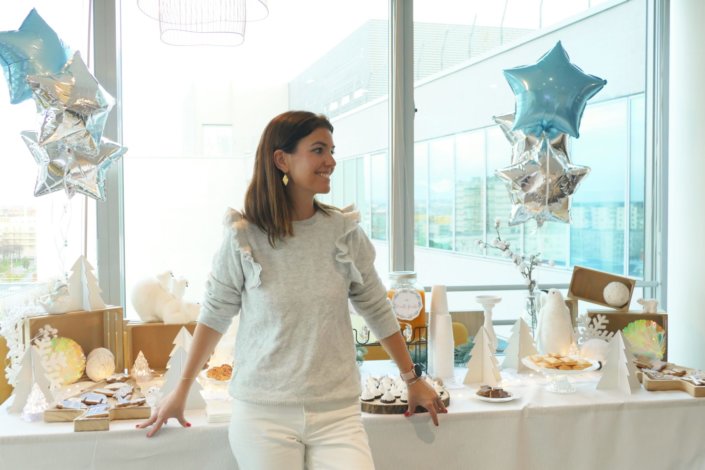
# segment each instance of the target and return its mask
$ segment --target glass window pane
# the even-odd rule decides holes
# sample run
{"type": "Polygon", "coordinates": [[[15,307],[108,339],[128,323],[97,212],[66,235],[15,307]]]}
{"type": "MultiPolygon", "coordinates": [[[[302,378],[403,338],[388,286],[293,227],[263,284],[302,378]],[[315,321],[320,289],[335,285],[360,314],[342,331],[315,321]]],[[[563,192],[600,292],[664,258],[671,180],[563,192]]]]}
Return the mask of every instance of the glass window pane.
{"type": "Polygon", "coordinates": [[[428,194],[429,190],[428,181],[429,176],[428,167],[428,143],[418,143],[415,145],[414,156],[414,223],[415,245],[423,247],[427,247],[429,242],[428,239],[429,222],[428,205],[428,194]]]}
{"type": "Polygon", "coordinates": [[[625,233],[625,203],[627,179],[627,168],[629,164],[629,137],[628,100],[623,99],[594,105],[587,108],[582,121],[580,139],[574,139],[571,152],[574,161],[591,167],[591,172],[583,181],[573,199],[571,233],[571,263],[620,274],[626,274],[624,263],[625,233]]]}
{"type": "Polygon", "coordinates": [[[173,47],[160,42],[158,23],[142,14],[135,2],[122,2],[122,71],[124,144],[131,150],[124,160],[126,278],[127,298],[136,281],[169,270],[190,280],[186,298],[191,301],[200,301],[210,267],[210,260],[221,239],[219,224],[226,207],[242,208],[244,194],[251,176],[254,154],[263,128],[273,116],[290,109],[304,109],[329,115],[335,128],[334,136],[338,166],[332,177],[332,192],[319,198],[338,206],[357,201],[363,215],[362,225],[372,237],[386,239],[387,186],[371,185],[369,178],[386,181],[386,155],[388,144],[388,44],[388,4],[374,0],[345,3],[304,0],[270,5],[268,18],[247,24],[245,43],[236,47],[173,47]],[[381,155],[379,172],[363,171],[365,155],[381,155]],[[376,190],[357,193],[359,189],[373,186],[376,190]]]}
{"type": "MultiPolygon", "coordinates": [[[[41,116],[32,97],[18,104],[10,104],[10,95],[5,76],[0,81],[0,140],[2,144],[2,157],[5,162],[4,171],[0,171],[0,298],[35,282],[65,278],[79,255],[85,254],[92,265],[96,266],[95,226],[87,220],[95,211],[95,200],[79,194],[69,199],[63,190],[36,197],[34,191],[39,174],[39,167],[20,136],[21,131],[39,132],[41,116]]],[[[88,54],[89,0],[79,0],[66,3],[49,0],[3,2],[0,23],[0,31],[17,30],[33,7],[72,52],[80,51],[84,61],[91,68],[88,54]]]]}
{"type": "Polygon", "coordinates": [[[631,133],[630,146],[630,200],[629,223],[629,275],[640,278],[644,278],[645,232],[645,173],[646,163],[645,136],[646,120],[644,95],[639,95],[630,99],[630,129],[631,133]]]}
{"type": "Polygon", "coordinates": [[[456,251],[467,253],[482,253],[482,248],[476,243],[484,236],[484,200],[485,146],[485,136],[483,130],[457,135],[455,145],[455,216],[456,224],[455,229],[456,251]]]}
{"type": "Polygon", "coordinates": [[[370,156],[371,207],[371,212],[370,216],[371,226],[371,238],[377,240],[387,240],[388,206],[388,190],[389,186],[388,173],[388,161],[386,152],[370,156]]]}
{"type": "MultiPolygon", "coordinates": [[[[487,185],[487,215],[486,224],[487,238],[486,242],[490,243],[498,237],[495,224],[500,222],[501,237],[505,242],[509,242],[511,247],[516,250],[522,250],[522,225],[508,226],[512,205],[508,193],[507,185],[495,174],[495,170],[508,166],[512,160],[511,147],[498,127],[491,127],[486,129],[487,141],[487,173],[486,177],[487,185]]],[[[486,256],[503,258],[503,254],[499,250],[487,249],[486,256]]]]}
{"type": "MultiPolygon", "coordinates": [[[[644,261],[643,232],[648,229],[644,217],[644,171],[646,167],[645,114],[643,103],[646,71],[647,1],[604,2],[584,1],[469,2],[462,0],[415,0],[414,5],[414,68],[415,137],[417,144],[428,143],[429,207],[429,247],[440,246],[445,250],[428,250],[418,243],[415,249],[415,268],[422,284],[475,285],[520,285],[524,281],[514,265],[495,248],[473,251],[472,238],[484,238],[487,243],[495,239],[495,219],[501,220],[501,236],[518,253],[532,254],[539,251],[554,266],[542,266],[537,274],[539,284],[569,283],[573,265],[580,264],[621,274],[642,273],[644,261]],[[569,156],[572,162],[592,169],[572,198],[572,224],[548,222],[538,229],[534,220],[510,228],[511,202],[506,185],[495,176],[495,171],[512,164],[512,148],[491,117],[513,112],[516,100],[501,71],[506,69],[535,63],[560,39],[572,63],[588,73],[605,78],[609,83],[591,100],[582,119],[579,139],[570,139],[569,156]],[[468,175],[482,177],[480,202],[465,197],[468,175]],[[454,170],[452,196],[448,198],[442,175],[454,170]],[[464,160],[464,146],[480,149],[477,162],[464,160]],[[452,153],[457,167],[449,167],[444,157],[452,153]],[[439,142],[452,142],[456,148],[439,148],[439,142]],[[477,163],[479,170],[463,167],[477,163]]],[[[523,292],[501,292],[504,299],[497,307],[497,318],[515,318],[522,307],[523,292]]],[[[418,193],[426,174],[415,170],[416,205],[424,204],[418,193]]],[[[451,297],[465,300],[457,309],[474,307],[473,295],[451,297]]]]}
{"type": "Polygon", "coordinates": [[[453,234],[454,224],[454,178],[455,172],[454,163],[454,139],[449,138],[431,141],[429,145],[429,247],[447,250],[452,250],[454,246],[453,234]]]}

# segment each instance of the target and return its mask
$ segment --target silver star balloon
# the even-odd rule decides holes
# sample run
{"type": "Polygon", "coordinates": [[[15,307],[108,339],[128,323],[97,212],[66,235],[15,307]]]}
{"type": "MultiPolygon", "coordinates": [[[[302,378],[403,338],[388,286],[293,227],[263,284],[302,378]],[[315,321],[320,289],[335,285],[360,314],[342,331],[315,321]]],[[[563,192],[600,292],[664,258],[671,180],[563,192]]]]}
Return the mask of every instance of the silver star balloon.
{"type": "Polygon", "coordinates": [[[43,117],[39,139],[39,144],[44,145],[63,140],[65,144],[82,153],[98,153],[106,121],[115,101],[102,87],[90,72],[77,51],[58,74],[40,75],[29,75],[27,81],[32,89],[37,106],[43,117]]]}
{"type": "Polygon", "coordinates": [[[72,147],[64,140],[59,140],[44,144],[40,144],[37,132],[25,131],[20,134],[39,167],[39,172],[35,187],[34,195],[39,196],[63,189],[70,198],[77,192],[96,199],[105,200],[104,184],[107,170],[113,163],[125,153],[127,149],[103,137],[96,154],[86,153],[72,147]]]}
{"type": "MultiPolygon", "coordinates": [[[[527,134],[521,130],[513,130],[515,119],[515,113],[511,113],[498,116],[493,116],[493,120],[497,124],[512,147],[512,156],[511,163],[514,164],[531,157],[540,148],[540,139],[545,138],[545,135],[540,138],[530,134],[527,134]]],[[[568,154],[568,135],[564,133],[559,133],[549,140],[551,147],[565,155],[566,159],[570,162],[568,154]]]]}
{"type": "Polygon", "coordinates": [[[567,161],[565,154],[549,145],[546,141],[542,141],[538,152],[535,157],[526,159],[502,169],[494,171],[496,175],[507,183],[512,203],[512,207],[509,224],[514,225],[523,223],[534,218],[539,227],[546,221],[553,221],[570,223],[570,200],[583,178],[589,173],[590,168],[586,166],[575,165],[567,161]]]}

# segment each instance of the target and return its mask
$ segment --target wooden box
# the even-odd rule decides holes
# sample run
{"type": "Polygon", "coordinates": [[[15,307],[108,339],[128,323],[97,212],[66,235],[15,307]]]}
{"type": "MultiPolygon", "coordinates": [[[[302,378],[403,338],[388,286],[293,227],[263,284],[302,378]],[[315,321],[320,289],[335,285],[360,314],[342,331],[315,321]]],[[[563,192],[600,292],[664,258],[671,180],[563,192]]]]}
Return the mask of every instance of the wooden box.
{"type": "Polygon", "coordinates": [[[611,332],[622,331],[631,323],[638,320],[652,320],[664,330],[664,341],[665,345],[663,361],[667,361],[668,347],[668,316],[666,312],[656,313],[645,313],[640,311],[622,312],[618,312],[607,310],[588,310],[585,314],[591,319],[599,314],[607,316],[608,321],[605,330],[611,332]]]}
{"type": "Polygon", "coordinates": [[[567,297],[581,300],[611,308],[620,311],[624,311],[628,310],[636,283],[634,279],[609,273],[586,268],[575,265],[572,275],[567,297]],[[603,293],[605,287],[612,282],[619,282],[625,285],[629,291],[629,296],[627,302],[621,306],[614,306],[609,304],[604,300],[603,293]]]}
{"type": "Polygon", "coordinates": [[[142,351],[152,370],[164,371],[173,347],[173,340],[184,325],[193,335],[197,322],[192,322],[186,325],[178,324],[165,324],[160,322],[150,323],[126,321],[124,325],[124,362],[127,369],[131,368],[140,351],[142,351]]]}
{"type": "Polygon", "coordinates": [[[24,333],[25,343],[29,343],[38,333],[39,329],[48,324],[58,330],[58,336],[70,338],[77,342],[82,348],[86,357],[95,348],[103,347],[109,349],[115,357],[117,371],[123,370],[124,366],[123,360],[124,356],[123,345],[123,311],[121,307],[108,306],[104,309],[92,311],[78,311],[66,313],[29,317],[24,320],[24,333]]]}

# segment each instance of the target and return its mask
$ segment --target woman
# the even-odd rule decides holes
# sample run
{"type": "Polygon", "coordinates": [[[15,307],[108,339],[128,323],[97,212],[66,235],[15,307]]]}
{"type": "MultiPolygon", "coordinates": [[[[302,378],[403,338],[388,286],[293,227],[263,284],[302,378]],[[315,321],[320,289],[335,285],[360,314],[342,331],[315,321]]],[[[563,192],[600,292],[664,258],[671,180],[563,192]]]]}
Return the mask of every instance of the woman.
{"type": "Polygon", "coordinates": [[[437,413],[447,412],[436,392],[423,380],[416,380],[414,367],[387,298],[385,289],[374,269],[374,248],[359,226],[356,212],[345,212],[318,202],[314,195],[330,192],[330,177],[335,167],[332,125],[325,117],[304,111],[289,111],[274,118],[265,129],[257,150],[253,177],[245,197],[245,214],[229,210],[224,240],[214,260],[202,310],[180,384],[141,427],[153,426],[146,436],[152,437],[170,417],[187,427],[183,412],[189,388],[236,313],[241,313],[235,355],[237,359],[230,390],[234,402],[229,438],[236,459],[241,469],[345,468],[374,469],[366,434],[361,421],[359,401],[360,385],[352,342],[348,298],[398,366],[408,386],[408,417],[419,404],[429,411],[434,424],[438,425],[437,413]]]}

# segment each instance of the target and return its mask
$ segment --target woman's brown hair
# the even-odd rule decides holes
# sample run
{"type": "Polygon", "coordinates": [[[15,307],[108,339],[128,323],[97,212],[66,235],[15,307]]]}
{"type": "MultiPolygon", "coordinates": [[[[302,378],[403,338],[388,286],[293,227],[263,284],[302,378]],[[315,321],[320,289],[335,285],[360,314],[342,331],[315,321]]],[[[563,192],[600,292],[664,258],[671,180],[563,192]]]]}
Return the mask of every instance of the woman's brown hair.
{"type": "MultiPolygon", "coordinates": [[[[324,128],[333,133],[333,126],[325,116],[305,111],[288,111],[273,118],[263,131],[257,150],[255,158],[253,176],[245,196],[244,212],[245,218],[267,233],[270,243],[273,247],[277,241],[293,234],[292,214],[293,209],[282,182],[283,172],[275,166],[274,153],[278,149],[288,153],[294,153],[299,141],[317,129],[324,128]]],[[[314,208],[327,214],[332,207],[314,200],[314,208]]]]}

